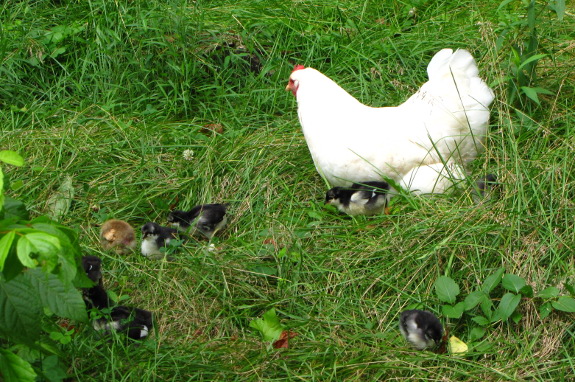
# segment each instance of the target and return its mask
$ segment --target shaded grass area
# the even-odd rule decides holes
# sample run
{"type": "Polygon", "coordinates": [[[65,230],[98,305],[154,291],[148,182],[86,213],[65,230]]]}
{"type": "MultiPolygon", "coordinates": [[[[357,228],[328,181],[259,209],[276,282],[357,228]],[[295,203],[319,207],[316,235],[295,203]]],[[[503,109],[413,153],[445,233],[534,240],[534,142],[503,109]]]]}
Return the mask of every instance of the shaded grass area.
{"type": "MultiPolygon", "coordinates": [[[[573,371],[573,316],[556,312],[541,322],[535,302],[522,304],[523,320],[494,324],[481,346],[464,358],[409,350],[396,330],[399,311],[415,304],[440,313],[432,284],[439,275],[449,275],[469,294],[498,266],[521,276],[537,290],[575,279],[572,251],[574,246],[573,107],[573,17],[568,15],[560,22],[540,3],[540,44],[550,56],[540,62],[538,84],[554,93],[525,115],[506,102],[509,49],[525,39],[521,5],[472,2],[423,2],[388,5],[371,2],[237,2],[21,1],[2,5],[0,116],[3,148],[17,150],[27,158],[27,168],[8,171],[13,185],[10,194],[25,201],[37,215],[47,212],[46,201],[67,174],[74,178],[75,200],[63,223],[79,229],[85,253],[103,256],[105,285],[132,304],[155,312],[157,326],[155,336],[139,345],[125,344],[123,339],[98,339],[86,326],[65,350],[71,374],[80,380],[341,380],[416,379],[479,380],[554,379],[573,371]],[[395,105],[409,97],[426,78],[425,68],[433,53],[445,47],[469,49],[477,59],[482,75],[497,93],[486,153],[471,166],[472,174],[497,173],[503,185],[493,198],[475,205],[466,192],[427,199],[396,197],[389,216],[350,219],[322,205],[325,186],[315,171],[297,121],[295,100],[283,90],[293,63],[317,67],[365,103],[376,106],[395,105]],[[149,220],[164,223],[170,207],[187,208],[202,202],[230,202],[230,225],[214,242],[218,250],[210,253],[205,242],[188,242],[172,261],[150,261],[136,253],[125,256],[102,252],[98,244],[98,225],[109,217],[125,219],[137,228],[149,220]],[[249,321],[275,306],[284,324],[298,333],[288,349],[273,350],[249,329],[249,321]],[[209,124],[221,126],[222,133],[204,131],[209,124]],[[193,160],[184,159],[183,150],[193,150],[193,160]]],[[[473,323],[465,319],[443,322],[452,333],[466,341],[473,323]]]]}

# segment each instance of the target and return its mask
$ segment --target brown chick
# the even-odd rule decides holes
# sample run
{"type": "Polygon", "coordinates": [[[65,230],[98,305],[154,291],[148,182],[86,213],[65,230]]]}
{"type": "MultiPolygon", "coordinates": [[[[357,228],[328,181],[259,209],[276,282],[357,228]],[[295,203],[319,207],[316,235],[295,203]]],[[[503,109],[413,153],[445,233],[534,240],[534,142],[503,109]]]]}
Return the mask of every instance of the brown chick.
{"type": "Polygon", "coordinates": [[[118,254],[124,254],[133,250],[136,245],[136,239],[134,229],[125,221],[114,219],[112,219],[105,222],[101,227],[100,236],[101,243],[104,249],[107,250],[114,248],[118,254]]]}

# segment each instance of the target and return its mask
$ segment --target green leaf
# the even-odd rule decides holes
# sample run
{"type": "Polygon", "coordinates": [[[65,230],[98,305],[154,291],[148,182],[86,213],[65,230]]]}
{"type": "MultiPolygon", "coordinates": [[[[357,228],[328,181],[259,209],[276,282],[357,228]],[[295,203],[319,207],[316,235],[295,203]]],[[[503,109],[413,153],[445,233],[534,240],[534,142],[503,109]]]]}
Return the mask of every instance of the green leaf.
{"type": "Polygon", "coordinates": [[[526,297],[531,298],[534,296],[533,288],[529,285],[524,285],[519,291],[520,294],[526,297]]]}
{"type": "Polygon", "coordinates": [[[486,329],[481,327],[475,327],[470,331],[469,336],[469,340],[471,341],[475,341],[481,339],[486,333],[486,329]]]}
{"type": "Polygon", "coordinates": [[[42,315],[42,307],[36,292],[30,283],[22,273],[8,282],[0,280],[0,333],[7,337],[17,339],[22,342],[29,344],[36,342],[40,331],[40,318],[42,315]]]}
{"type": "Polygon", "coordinates": [[[251,321],[249,325],[253,328],[257,330],[262,334],[264,341],[275,341],[279,339],[282,332],[284,328],[281,324],[279,319],[276,314],[275,307],[264,313],[263,318],[258,318],[251,321]]]}
{"type": "Polygon", "coordinates": [[[540,306],[539,311],[541,319],[543,319],[549,316],[553,309],[551,302],[546,302],[540,306]]]}
{"type": "Polygon", "coordinates": [[[25,274],[28,279],[35,289],[39,296],[43,306],[49,308],[51,312],[61,317],[84,322],[88,320],[85,304],[80,292],[71,284],[66,285],[54,274],[44,272],[38,268],[28,270],[25,274]]]}
{"type": "Polygon", "coordinates": [[[505,274],[502,279],[502,286],[506,289],[512,292],[517,293],[518,293],[520,289],[524,287],[526,283],[524,279],[516,275],[512,274],[505,274]]]}
{"type": "Polygon", "coordinates": [[[23,265],[30,268],[33,268],[40,264],[49,272],[53,270],[57,264],[58,257],[58,253],[61,249],[60,242],[58,238],[43,232],[33,232],[24,235],[19,238],[17,246],[17,255],[23,265]],[[31,255],[35,255],[38,261],[32,258],[31,255]]]}
{"type": "Polygon", "coordinates": [[[48,216],[57,221],[62,217],[69,211],[75,192],[73,185],[73,180],[71,176],[67,175],[63,180],[58,190],[49,197],[47,201],[48,211],[48,216]]]}
{"type": "Polygon", "coordinates": [[[502,298],[496,310],[494,315],[491,319],[492,323],[498,320],[506,321],[514,312],[521,300],[521,296],[511,293],[506,293],[502,298]]]}
{"type": "Polygon", "coordinates": [[[24,165],[24,160],[22,156],[21,156],[17,153],[13,151],[7,150],[0,150],[0,161],[1,161],[8,164],[20,167],[24,165]]]}
{"type": "Polygon", "coordinates": [[[487,294],[489,294],[500,283],[504,272],[504,268],[499,268],[495,273],[487,277],[484,282],[482,286],[482,291],[487,294]]]}
{"type": "Polygon", "coordinates": [[[557,299],[557,301],[552,301],[552,306],[556,309],[561,311],[568,312],[572,313],[575,312],[575,300],[571,297],[566,296],[562,296],[557,299]]]}
{"type": "Polygon", "coordinates": [[[511,316],[512,321],[516,324],[520,321],[523,316],[524,315],[517,311],[515,311],[511,316]]]}
{"type": "Polygon", "coordinates": [[[443,305],[442,307],[442,311],[443,315],[449,318],[453,318],[456,319],[461,318],[462,315],[465,309],[465,306],[463,302],[461,302],[453,306],[447,305],[443,305]]]}
{"type": "Polygon", "coordinates": [[[4,268],[4,264],[9,253],[15,238],[15,233],[14,231],[10,231],[0,239],[0,272],[2,272],[4,268]]]}
{"type": "Polygon", "coordinates": [[[67,378],[66,369],[59,359],[55,354],[50,356],[46,357],[42,360],[42,371],[45,377],[51,382],[61,382],[67,378]]]}
{"type": "Polygon", "coordinates": [[[480,306],[483,313],[488,319],[491,319],[493,314],[493,304],[490,298],[487,297],[482,300],[480,306]]]}
{"type": "Polygon", "coordinates": [[[1,168],[0,169],[0,212],[2,212],[4,207],[4,202],[5,198],[4,193],[4,175],[1,168]]]}
{"type": "Polygon", "coordinates": [[[522,86],[521,88],[524,94],[529,98],[535,102],[539,105],[540,105],[540,102],[538,98],[537,92],[533,89],[529,87],[525,86],[522,86]]]}
{"type": "Polygon", "coordinates": [[[465,310],[470,310],[474,308],[482,302],[485,299],[489,297],[482,291],[475,291],[471,293],[464,299],[465,310]]]}
{"type": "Polygon", "coordinates": [[[553,7],[557,15],[558,20],[561,21],[563,20],[566,8],[565,4],[565,0],[555,0],[554,3],[555,1],[554,7],[553,7]]]}
{"type": "Polygon", "coordinates": [[[537,293],[536,297],[547,299],[556,297],[559,295],[560,291],[558,288],[554,287],[548,287],[537,293]]]}
{"type": "Polygon", "coordinates": [[[526,66],[533,62],[535,62],[547,56],[546,54],[537,54],[539,55],[534,55],[528,58],[522,62],[518,68],[518,70],[520,70],[524,68],[526,66]]]}
{"type": "Polygon", "coordinates": [[[486,318],[482,316],[476,316],[472,318],[472,322],[473,321],[482,326],[488,326],[490,323],[490,321],[486,318]]]}
{"type": "Polygon", "coordinates": [[[3,380],[7,382],[35,382],[37,375],[29,363],[21,358],[17,355],[5,349],[0,348],[0,377],[3,377],[3,380]]]}
{"type": "Polygon", "coordinates": [[[454,304],[457,296],[460,292],[459,287],[454,280],[449,277],[445,276],[440,276],[435,282],[434,284],[437,296],[439,300],[450,304],[454,304]]]}
{"type": "Polygon", "coordinates": [[[19,220],[29,220],[29,215],[28,211],[26,208],[25,204],[18,200],[14,199],[10,197],[5,197],[4,206],[4,219],[16,218],[19,220]]]}
{"type": "Polygon", "coordinates": [[[571,295],[571,296],[575,296],[575,287],[567,283],[564,283],[564,286],[571,295]]]}

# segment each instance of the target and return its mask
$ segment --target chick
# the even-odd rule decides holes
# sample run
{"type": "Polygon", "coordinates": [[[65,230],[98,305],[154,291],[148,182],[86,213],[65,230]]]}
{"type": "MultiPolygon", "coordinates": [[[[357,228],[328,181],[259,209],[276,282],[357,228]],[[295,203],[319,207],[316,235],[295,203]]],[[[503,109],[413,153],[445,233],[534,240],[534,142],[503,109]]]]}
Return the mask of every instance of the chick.
{"type": "Polygon", "coordinates": [[[399,328],[402,335],[415,349],[422,350],[436,347],[441,343],[443,334],[443,328],[438,318],[430,312],[421,310],[408,310],[401,313],[399,323],[399,328]]]}
{"type": "Polygon", "coordinates": [[[153,258],[160,258],[165,255],[160,250],[160,248],[164,247],[170,243],[170,241],[178,237],[178,230],[173,228],[160,226],[159,224],[152,222],[147,222],[142,228],[142,238],[141,251],[143,255],[153,258]]]}
{"type": "Polygon", "coordinates": [[[134,230],[127,222],[115,219],[112,219],[105,222],[102,226],[100,232],[100,237],[101,243],[104,249],[107,250],[114,248],[118,254],[123,254],[128,253],[134,249],[136,245],[136,238],[134,230]]]}
{"type": "MultiPolygon", "coordinates": [[[[142,309],[123,306],[114,306],[110,312],[109,317],[105,317],[99,318],[93,321],[93,326],[95,330],[109,332],[113,330],[127,334],[129,338],[136,339],[141,339],[147,336],[149,331],[153,326],[152,313],[142,309]]],[[[84,256],[82,260],[83,267],[88,277],[97,284],[90,288],[83,289],[83,293],[86,304],[89,308],[94,308],[101,311],[111,307],[111,302],[106,291],[103,286],[101,268],[101,259],[95,256],[84,256]]]]}
{"type": "Polygon", "coordinates": [[[102,262],[100,258],[96,256],[84,256],[82,259],[83,268],[87,275],[96,285],[90,288],[86,288],[82,290],[83,297],[87,307],[90,308],[103,308],[108,307],[110,302],[107,294],[104,289],[102,280],[101,263],[102,262]]]}
{"type": "Polygon", "coordinates": [[[168,223],[182,231],[187,232],[192,224],[194,224],[194,233],[199,233],[205,236],[206,238],[211,239],[216,232],[224,228],[227,222],[226,207],[224,204],[206,204],[193,207],[190,211],[173,210],[168,217],[168,223]]]}
{"type": "Polygon", "coordinates": [[[355,183],[350,187],[335,187],[326,192],[326,196],[325,203],[336,206],[340,211],[352,216],[357,215],[374,215],[384,212],[390,197],[390,187],[388,183],[381,181],[382,182],[368,181],[370,182],[355,183]]]}
{"type": "Polygon", "coordinates": [[[116,306],[112,308],[109,317],[102,317],[93,321],[93,328],[97,331],[102,331],[106,334],[112,331],[120,332],[126,334],[129,338],[136,339],[142,339],[148,336],[149,332],[153,326],[153,317],[151,312],[139,308],[122,306],[116,306]]]}

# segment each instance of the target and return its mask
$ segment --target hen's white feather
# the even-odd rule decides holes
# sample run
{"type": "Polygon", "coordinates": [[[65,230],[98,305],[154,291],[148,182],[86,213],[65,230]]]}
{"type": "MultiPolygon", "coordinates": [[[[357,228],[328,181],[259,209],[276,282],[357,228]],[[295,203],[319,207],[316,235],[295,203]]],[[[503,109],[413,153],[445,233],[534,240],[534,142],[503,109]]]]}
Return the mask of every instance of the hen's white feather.
{"type": "Polygon", "coordinates": [[[420,192],[442,192],[445,188],[445,172],[442,166],[462,166],[476,157],[482,149],[489,118],[489,107],[494,97],[493,92],[478,75],[478,69],[472,56],[465,50],[443,49],[433,57],[427,68],[429,79],[421,88],[404,103],[396,107],[373,108],[362,104],[329,78],[313,68],[295,70],[290,77],[296,89],[299,120],[316,168],[333,186],[348,186],[354,182],[374,181],[381,180],[383,176],[408,185],[416,184],[420,192]],[[416,179],[420,167],[426,179],[420,182],[416,179]],[[441,187],[423,188],[421,184],[441,184],[441,187]],[[427,179],[434,172],[439,174],[435,181],[427,179]],[[404,179],[409,172],[412,179],[408,184],[404,179]]]}

